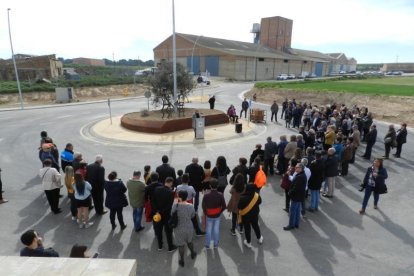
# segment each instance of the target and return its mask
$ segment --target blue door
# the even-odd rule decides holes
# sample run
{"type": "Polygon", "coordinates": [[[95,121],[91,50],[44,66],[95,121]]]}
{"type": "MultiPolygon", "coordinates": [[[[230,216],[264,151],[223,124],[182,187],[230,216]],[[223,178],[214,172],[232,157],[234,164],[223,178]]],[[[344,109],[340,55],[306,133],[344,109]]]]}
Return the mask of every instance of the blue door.
{"type": "Polygon", "coordinates": [[[217,56],[206,56],[205,59],[205,68],[210,74],[210,76],[218,76],[219,74],[219,57],[217,56]]]}
{"type": "Polygon", "coordinates": [[[200,72],[200,57],[198,56],[192,56],[194,57],[189,56],[188,58],[187,56],[187,70],[194,73],[196,75],[198,75],[200,72]]]}
{"type": "Polygon", "coordinates": [[[322,76],[323,70],[323,63],[317,62],[315,66],[315,73],[318,77],[322,76]]]}

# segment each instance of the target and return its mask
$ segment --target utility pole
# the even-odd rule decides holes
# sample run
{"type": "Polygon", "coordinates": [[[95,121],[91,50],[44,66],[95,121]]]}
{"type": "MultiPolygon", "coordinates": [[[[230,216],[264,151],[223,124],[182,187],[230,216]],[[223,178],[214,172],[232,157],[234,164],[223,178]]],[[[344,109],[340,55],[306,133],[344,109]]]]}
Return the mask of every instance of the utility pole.
{"type": "Polygon", "coordinates": [[[177,112],[177,104],[176,106],[177,98],[177,81],[176,62],[176,43],[175,24],[175,4],[174,0],[172,0],[172,8],[173,28],[173,96],[174,108],[174,112],[177,112]]]}

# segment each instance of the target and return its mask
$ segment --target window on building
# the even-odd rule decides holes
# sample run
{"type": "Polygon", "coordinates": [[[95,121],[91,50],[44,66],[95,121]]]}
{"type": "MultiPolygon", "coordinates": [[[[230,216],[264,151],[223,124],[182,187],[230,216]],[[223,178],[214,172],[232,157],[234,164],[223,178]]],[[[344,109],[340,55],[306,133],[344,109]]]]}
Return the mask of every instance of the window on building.
{"type": "Polygon", "coordinates": [[[263,62],[264,60],[264,58],[258,58],[258,62],[259,61],[263,62]]]}
{"type": "Polygon", "coordinates": [[[289,62],[286,58],[284,61],[284,63],[288,63],[289,62]]]}

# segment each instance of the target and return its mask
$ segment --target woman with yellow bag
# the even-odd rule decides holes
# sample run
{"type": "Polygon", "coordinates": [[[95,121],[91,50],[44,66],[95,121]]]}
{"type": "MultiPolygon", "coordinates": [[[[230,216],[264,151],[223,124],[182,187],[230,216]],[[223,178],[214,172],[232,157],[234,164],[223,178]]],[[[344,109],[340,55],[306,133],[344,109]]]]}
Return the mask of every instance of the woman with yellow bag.
{"type": "Polygon", "coordinates": [[[244,244],[249,248],[252,248],[251,241],[251,228],[253,228],[259,244],[263,244],[263,237],[261,234],[260,228],[258,224],[258,220],[260,211],[259,205],[261,204],[261,199],[260,195],[256,191],[256,186],[253,184],[247,184],[245,192],[241,196],[240,200],[238,204],[239,214],[239,219],[241,219],[241,223],[243,224],[245,236],[244,244]]]}

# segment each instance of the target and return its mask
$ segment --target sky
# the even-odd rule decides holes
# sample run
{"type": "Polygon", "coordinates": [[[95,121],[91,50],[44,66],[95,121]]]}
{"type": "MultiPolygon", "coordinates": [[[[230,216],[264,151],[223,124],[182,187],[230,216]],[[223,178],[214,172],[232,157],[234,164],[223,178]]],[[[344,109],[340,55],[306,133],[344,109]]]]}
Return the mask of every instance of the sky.
{"type": "MultiPolygon", "coordinates": [[[[175,32],[250,42],[254,39],[250,32],[253,23],[259,23],[262,17],[282,16],[293,20],[292,47],[326,53],[343,52],[348,58],[353,57],[360,63],[414,62],[414,0],[259,0],[251,1],[229,0],[175,0],[175,32]]],[[[8,7],[14,53],[39,55],[51,54],[68,59],[78,57],[118,59],[140,59],[145,61],[153,58],[153,48],[172,34],[172,0],[135,0],[99,1],[1,0],[0,5],[0,58],[6,59],[11,57],[11,52],[8,28],[8,7]]]]}

